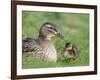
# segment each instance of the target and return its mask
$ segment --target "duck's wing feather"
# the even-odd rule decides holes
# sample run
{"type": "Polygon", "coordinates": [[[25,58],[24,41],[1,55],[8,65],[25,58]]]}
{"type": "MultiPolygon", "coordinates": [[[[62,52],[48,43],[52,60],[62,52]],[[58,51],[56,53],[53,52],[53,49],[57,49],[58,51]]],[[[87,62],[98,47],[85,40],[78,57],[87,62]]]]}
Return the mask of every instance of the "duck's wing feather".
{"type": "Polygon", "coordinates": [[[79,53],[77,48],[75,46],[73,49],[73,54],[75,58],[79,57],[79,53]]]}
{"type": "Polygon", "coordinates": [[[29,38],[22,40],[22,51],[25,52],[32,52],[36,51],[39,47],[38,43],[37,45],[37,40],[29,38]]]}

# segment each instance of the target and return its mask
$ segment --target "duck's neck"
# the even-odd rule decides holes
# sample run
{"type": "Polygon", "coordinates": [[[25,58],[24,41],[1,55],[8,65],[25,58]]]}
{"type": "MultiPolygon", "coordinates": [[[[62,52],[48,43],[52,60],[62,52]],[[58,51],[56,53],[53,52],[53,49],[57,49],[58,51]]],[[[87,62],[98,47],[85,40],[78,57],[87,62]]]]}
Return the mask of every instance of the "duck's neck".
{"type": "Polygon", "coordinates": [[[51,41],[51,38],[46,36],[40,35],[39,34],[38,39],[45,41],[51,41]]]}

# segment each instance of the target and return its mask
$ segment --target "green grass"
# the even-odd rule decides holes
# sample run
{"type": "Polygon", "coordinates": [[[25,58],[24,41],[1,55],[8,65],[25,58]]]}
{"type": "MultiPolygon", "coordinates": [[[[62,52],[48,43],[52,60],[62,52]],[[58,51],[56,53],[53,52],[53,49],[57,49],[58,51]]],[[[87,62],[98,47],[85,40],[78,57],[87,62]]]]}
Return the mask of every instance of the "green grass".
{"type": "Polygon", "coordinates": [[[24,39],[28,37],[35,38],[38,36],[38,32],[41,25],[45,22],[52,22],[57,25],[58,28],[64,36],[67,41],[65,42],[64,42],[57,38],[53,38],[52,41],[54,44],[57,50],[58,59],[57,63],[43,62],[40,60],[36,58],[31,56],[31,55],[27,57],[26,58],[23,54],[22,63],[22,68],[43,68],[54,67],[58,67],[75,66],[84,66],[89,65],[89,14],[82,14],[76,13],[78,14],[72,13],[62,13],[46,12],[35,12],[27,11],[23,11],[22,14],[22,21],[23,25],[21,26],[23,26],[22,37],[24,39]],[[68,42],[69,41],[73,43],[77,46],[79,53],[79,58],[75,60],[71,60],[71,59],[64,61],[62,61],[62,56],[61,52],[64,46],[64,44],[68,42]]]}

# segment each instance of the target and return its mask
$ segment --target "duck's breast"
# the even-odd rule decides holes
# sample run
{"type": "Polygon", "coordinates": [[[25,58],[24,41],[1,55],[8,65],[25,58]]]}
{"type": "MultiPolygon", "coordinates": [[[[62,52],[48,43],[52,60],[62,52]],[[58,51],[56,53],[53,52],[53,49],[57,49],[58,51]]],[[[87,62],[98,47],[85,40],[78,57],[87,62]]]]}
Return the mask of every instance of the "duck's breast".
{"type": "Polygon", "coordinates": [[[47,61],[52,62],[56,62],[57,60],[57,55],[56,50],[54,46],[51,42],[47,42],[49,43],[45,44],[42,46],[44,51],[43,54],[47,60],[47,61]]]}

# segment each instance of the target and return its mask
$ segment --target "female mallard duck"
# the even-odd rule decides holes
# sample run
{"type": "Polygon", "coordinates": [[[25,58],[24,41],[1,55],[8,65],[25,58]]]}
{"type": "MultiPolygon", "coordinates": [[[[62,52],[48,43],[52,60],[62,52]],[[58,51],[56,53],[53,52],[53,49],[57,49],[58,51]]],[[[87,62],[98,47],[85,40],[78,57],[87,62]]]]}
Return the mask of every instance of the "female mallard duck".
{"type": "Polygon", "coordinates": [[[75,45],[70,42],[66,43],[63,51],[63,55],[65,59],[69,58],[73,59],[73,60],[77,58],[79,54],[78,55],[78,51],[75,45]]]}
{"type": "Polygon", "coordinates": [[[51,41],[51,38],[57,36],[61,38],[62,40],[63,36],[61,36],[60,32],[59,32],[54,24],[47,22],[45,23],[41,26],[41,27],[39,31],[39,35],[37,39],[32,39],[28,38],[22,41],[22,51],[24,52],[28,52],[32,53],[32,54],[37,56],[41,58],[43,61],[56,62],[57,60],[57,55],[55,47],[51,41]]]}

